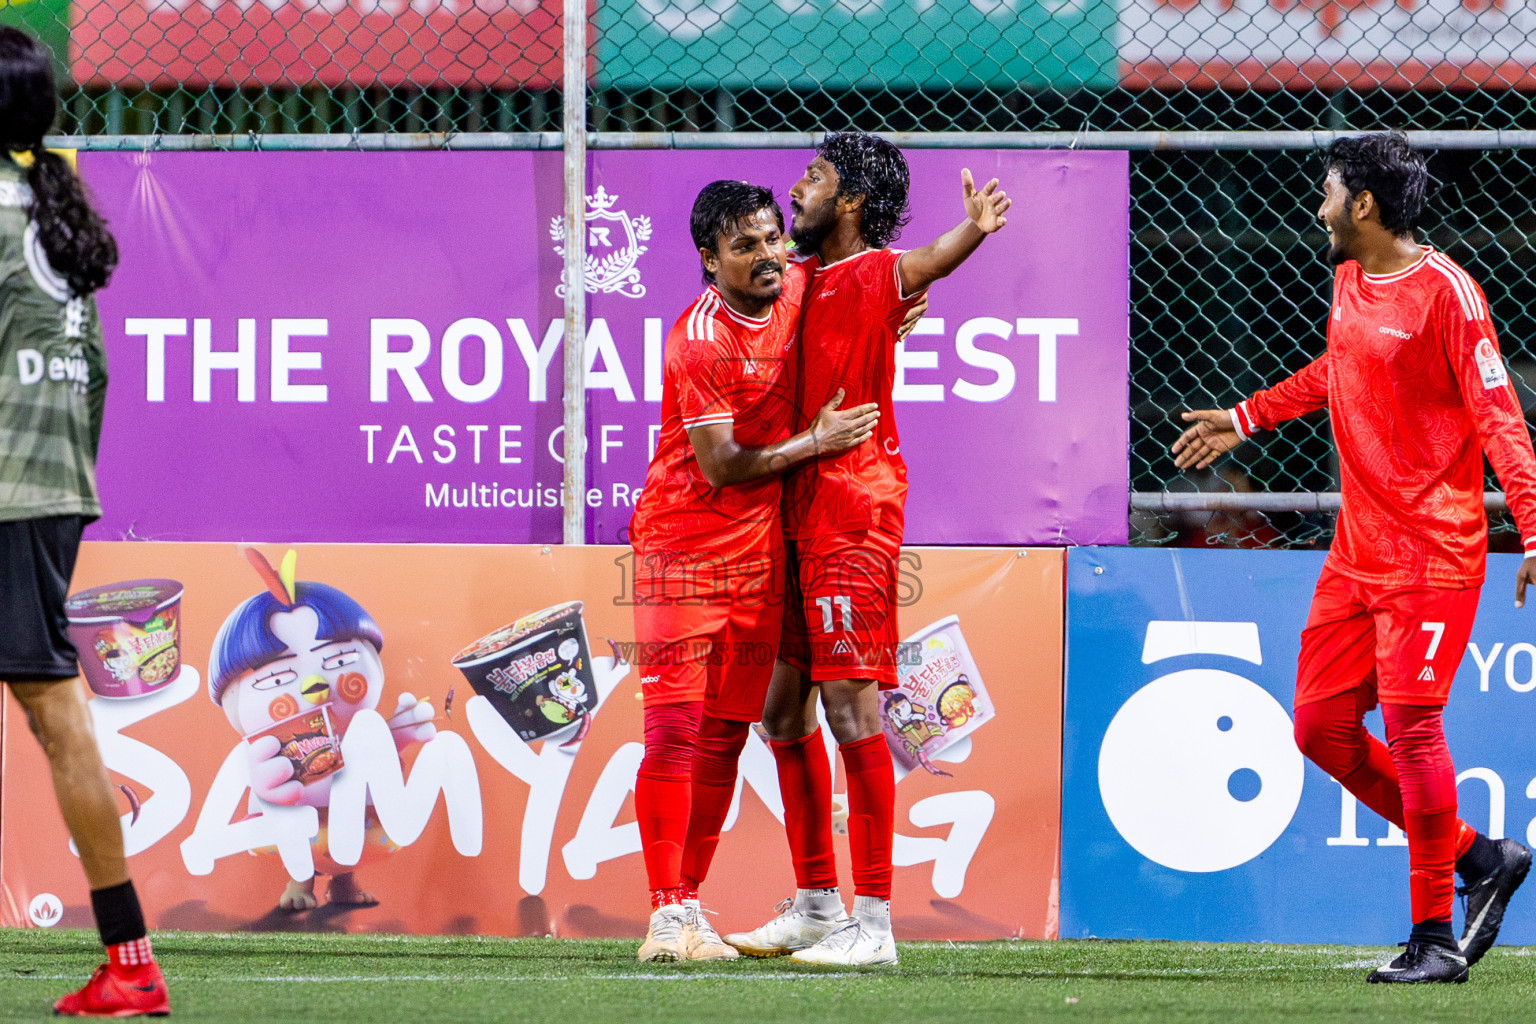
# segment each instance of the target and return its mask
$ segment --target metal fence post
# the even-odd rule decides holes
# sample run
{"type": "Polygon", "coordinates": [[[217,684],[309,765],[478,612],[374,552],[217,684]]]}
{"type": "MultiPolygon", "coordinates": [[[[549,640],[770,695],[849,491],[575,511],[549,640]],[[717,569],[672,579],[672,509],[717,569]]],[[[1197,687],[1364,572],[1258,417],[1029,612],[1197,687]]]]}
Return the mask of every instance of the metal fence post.
{"type": "Polygon", "coordinates": [[[585,304],[584,258],[585,254],[586,63],[586,0],[564,0],[563,83],[563,137],[565,233],[564,264],[564,459],[563,544],[586,543],[585,414],[584,374],[585,304]]]}

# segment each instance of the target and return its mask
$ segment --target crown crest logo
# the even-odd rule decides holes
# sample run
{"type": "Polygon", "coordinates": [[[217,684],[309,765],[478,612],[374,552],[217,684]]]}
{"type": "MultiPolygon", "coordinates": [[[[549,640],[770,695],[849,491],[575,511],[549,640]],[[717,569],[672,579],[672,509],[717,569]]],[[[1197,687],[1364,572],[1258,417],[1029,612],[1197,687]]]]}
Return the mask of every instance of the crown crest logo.
{"type": "MultiPolygon", "coordinates": [[[[631,216],[622,209],[615,209],[619,197],[600,185],[594,194],[585,196],[584,226],[587,232],[587,249],[583,262],[583,284],[587,293],[617,294],[629,298],[642,298],[646,292],[637,263],[652,235],[651,220],[646,216],[631,216]]],[[[552,217],[549,230],[556,254],[564,258],[567,227],[564,216],[552,217]]],[[[569,284],[563,277],[556,289],[557,295],[563,297],[569,284]]]]}

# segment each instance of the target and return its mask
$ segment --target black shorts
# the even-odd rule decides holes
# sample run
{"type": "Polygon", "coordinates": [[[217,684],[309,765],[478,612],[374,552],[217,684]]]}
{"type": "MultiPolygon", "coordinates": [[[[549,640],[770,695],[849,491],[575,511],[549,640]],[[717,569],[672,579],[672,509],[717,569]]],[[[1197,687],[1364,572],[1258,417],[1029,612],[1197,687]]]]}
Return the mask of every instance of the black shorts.
{"type": "Polygon", "coordinates": [[[78,551],[84,523],[77,515],[0,522],[0,624],[0,682],[64,681],[78,675],[76,651],[68,638],[65,602],[78,551]]]}

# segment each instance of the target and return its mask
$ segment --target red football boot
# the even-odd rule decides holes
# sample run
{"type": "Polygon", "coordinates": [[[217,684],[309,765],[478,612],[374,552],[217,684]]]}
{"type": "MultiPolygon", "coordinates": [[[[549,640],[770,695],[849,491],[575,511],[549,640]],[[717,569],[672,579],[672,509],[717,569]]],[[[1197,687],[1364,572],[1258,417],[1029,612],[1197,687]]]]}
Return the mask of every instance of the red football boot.
{"type": "Polygon", "coordinates": [[[64,996],[55,1002],[53,1009],[56,1015],[94,1017],[167,1016],[170,1011],[167,988],[158,965],[152,961],[135,967],[120,966],[109,962],[99,966],[85,985],[78,991],[64,996]]]}

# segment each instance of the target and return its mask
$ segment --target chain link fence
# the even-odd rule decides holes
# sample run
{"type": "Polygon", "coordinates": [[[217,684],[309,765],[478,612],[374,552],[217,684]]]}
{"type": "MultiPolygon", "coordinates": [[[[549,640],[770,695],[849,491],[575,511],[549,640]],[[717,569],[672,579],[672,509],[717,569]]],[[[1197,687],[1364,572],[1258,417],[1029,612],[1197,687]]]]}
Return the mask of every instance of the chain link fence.
{"type": "MultiPolygon", "coordinates": [[[[1104,131],[1536,130],[1536,0],[597,0],[589,5],[587,129],[604,132],[808,132],[850,128],[896,132],[1065,132],[1080,140],[1104,131]]],[[[558,133],[562,127],[562,0],[26,0],[0,6],[0,20],[25,27],[54,47],[65,94],[60,130],[65,136],[274,136],[375,133],[558,133]]],[[[1338,486],[1326,419],[1295,422],[1202,474],[1178,475],[1168,455],[1181,407],[1230,404],[1320,353],[1331,278],[1314,215],[1321,169],[1314,149],[1184,151],[1159,148],[1132,152],[1132,488],[1133,492],[1324,493],[1338,486]]],[[[1438,184],[1424,232],[1483,283],[1526,409],[1536,405],[1536,330],[1536,149],[1441,150],[1430,162],[1438,184]]],[[[1328,509],[1261,511],[1240,496],[1219,509],[1176,508],[1160,497],[1130,511],[1133,543],[1326,547],[1334,524],[1328,509]]],[[[1495,514],[1494,547],[1515,542],[1502,514],[1495,514]]]]}
{"type": "MultiPolygon", "coordinates": [[[[1536,128],[1536,6],[1528,0],[593,0],[589,5],[589,129],[600,131],[818,131],[851,127],[888,131],[1302,130],[1390,125],[1431,130],[1536,128]]],[[[54,47],[66,89],[65,134],[547,131],[560,127],[562,0],[4,0],[0,20],[26,27],[54,47]]]]}
{"type": "MultiPolygon", "coordinates": [[[[1289,150],[1276,152],[1144,153],[1132,157],[1132,490],[1228,493],[1337,491],[1337,467],[1325,413],[1314,414],[1240,448],[1206,472],[1177,473],[1167,449],[1182,429],[1177,412],[1188,407],[1225,407],[1303,366],[1322,352],[1333,274],[1322,258],[1327,238],[1314,219],[1323,167],[1316,151],[1289,150]]],[[[1524,409],[1536,407],[1536,233],[1536,150],[1444,150],[1430,155],[1436,185],[1419,235],[1463,265],[1484,287],[1524,409]]],[[[1238,498],[1225,509],[1133,509],[1132,541],[1191,545],[1325,547],[1333,531],[1330,511],[1260,511],[1238,498]]],[[[1496,508],[1490,518],[1494,550],[1521,550],[1507,514],[1496,508]]],[[[1501,489],[1490,472],[1486,490],[1501,489]]]]}

